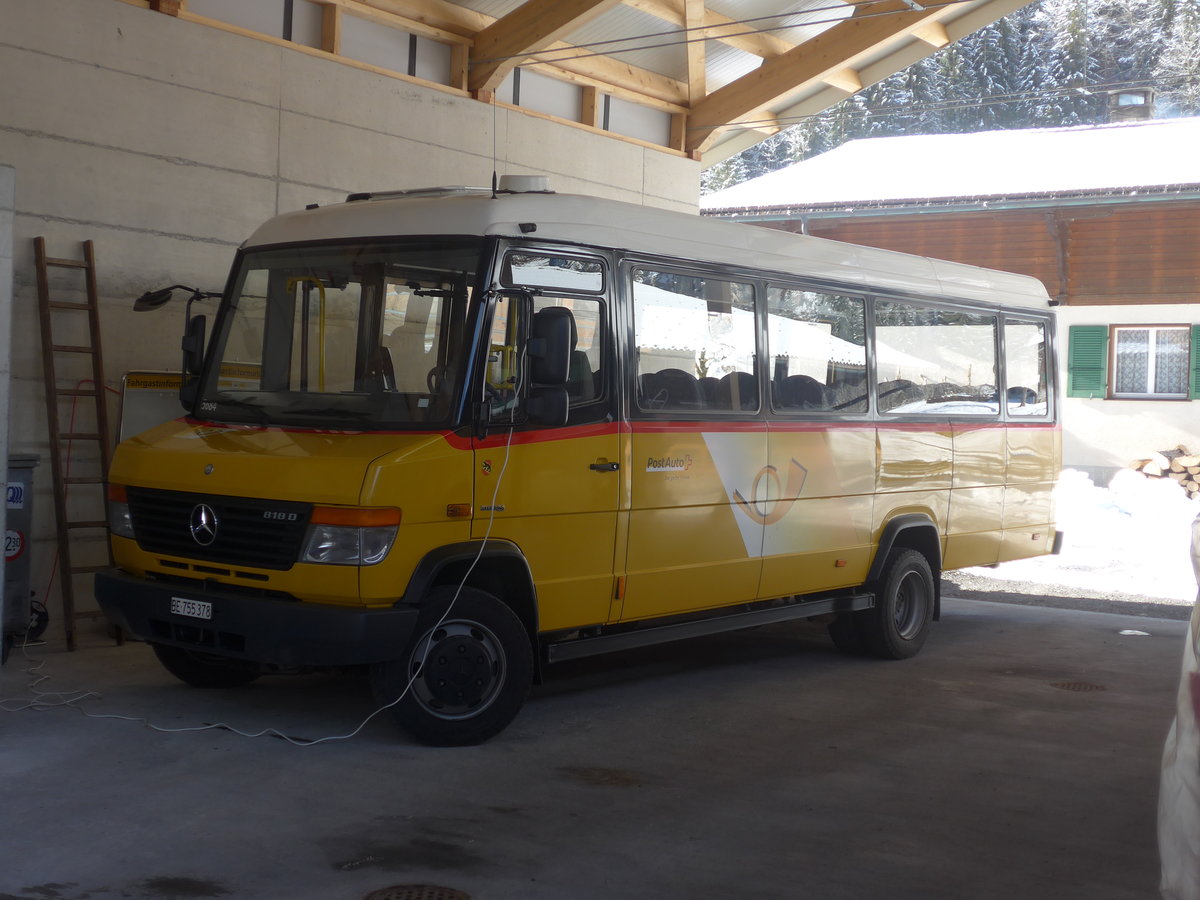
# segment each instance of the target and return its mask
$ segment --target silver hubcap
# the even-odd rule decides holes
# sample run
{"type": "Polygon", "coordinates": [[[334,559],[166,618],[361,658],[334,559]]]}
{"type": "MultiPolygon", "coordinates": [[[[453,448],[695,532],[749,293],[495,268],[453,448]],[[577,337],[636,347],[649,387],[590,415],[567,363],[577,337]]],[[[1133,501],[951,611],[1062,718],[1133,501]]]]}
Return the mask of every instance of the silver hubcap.
{"type": "Polygon", "coordinates": [[[429,632],[416,645],[409,661],[408,669],[410,677],[416,676],[411,688],[414,699],[430,714],[445,719],[463,719],[478,715],[494,701],[504,683],[506,670],[505,654],[498,638],[488,629],[476,622],[465,620],[446,620],[429,632]]]}

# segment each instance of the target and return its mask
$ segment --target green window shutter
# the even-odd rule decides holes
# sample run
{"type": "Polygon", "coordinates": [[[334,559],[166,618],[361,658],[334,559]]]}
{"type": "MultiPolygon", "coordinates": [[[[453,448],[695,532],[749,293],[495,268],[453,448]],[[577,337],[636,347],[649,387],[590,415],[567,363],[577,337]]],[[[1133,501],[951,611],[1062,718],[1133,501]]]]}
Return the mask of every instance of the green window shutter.
{"type": "Polygon", "coordinates": [[[1190,398],[1195,399],[1200,399],[1200,325],[1193,325],[1191,329],[1191,385],[1190,398]]]}
{"type": "Polygon", "coordinates": [[[1107,326],[1070,326],[1069,332],[1067,397],[1102,398],[1106,397],[1109,330],[1107,326]]]}

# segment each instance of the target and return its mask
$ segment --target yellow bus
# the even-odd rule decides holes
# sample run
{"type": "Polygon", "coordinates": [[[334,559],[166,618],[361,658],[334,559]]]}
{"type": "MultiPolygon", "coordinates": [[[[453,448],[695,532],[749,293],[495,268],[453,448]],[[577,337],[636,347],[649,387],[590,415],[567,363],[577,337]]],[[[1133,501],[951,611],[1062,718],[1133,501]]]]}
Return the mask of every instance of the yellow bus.
{"type": "Polygon", "coordinates": [[[108,510],[116,568],[97,577],[97,599],[115,624],[150,643],[166,670],[193,686],[240,686],[267,672],[369,665],[375,694],[415,738],[431,744],[479,743],[508,725],[548,663],[794,618],[824,621],[838,649],[897,659],[916,654],[940,611],[940,572],[1056,551],[1052,496],[1060,459],[1052,311],[1043,285],[1026,277],[588,197],[558,195],[527,178],[499,192],[461,188],[354,194],[346,202],[277,216],[260,227],[238,252],[204,353],[206,320],[192,317],[185,342],[184,416],[122,442],[111,465],[108,510]]]}

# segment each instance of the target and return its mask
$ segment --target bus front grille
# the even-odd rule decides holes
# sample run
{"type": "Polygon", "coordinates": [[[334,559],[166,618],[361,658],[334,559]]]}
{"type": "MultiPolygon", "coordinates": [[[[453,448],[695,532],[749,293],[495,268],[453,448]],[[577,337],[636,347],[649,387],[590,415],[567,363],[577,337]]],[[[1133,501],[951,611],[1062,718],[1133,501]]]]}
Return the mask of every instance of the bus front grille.
{"type": "Polygon", "coordinates": [[[311,513],[311,504],[209,495],[128,487],[127,493],[134,531],[140,547],[149,552],[231,565],[280,570],[289,569],[297,560],[311,513]]]}

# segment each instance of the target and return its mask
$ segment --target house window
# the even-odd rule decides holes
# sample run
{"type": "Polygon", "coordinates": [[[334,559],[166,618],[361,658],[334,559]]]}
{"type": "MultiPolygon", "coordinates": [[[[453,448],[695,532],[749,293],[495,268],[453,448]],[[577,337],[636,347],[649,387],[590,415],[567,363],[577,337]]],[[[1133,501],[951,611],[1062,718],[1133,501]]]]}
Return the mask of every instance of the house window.
{"type": "Polygon", "coordinates": [[[1112,393],[1116,398],[1187,399],[1189,390],[1190,334],[1187,326],[1118,326],[1113,328],[1112,393]]]}
{"type": "Polygon", "coordinates": [[[1200,399],[1200,325],[1072,325],[1069,330],[1067,396],[1097,399],[1200,399]]]}

